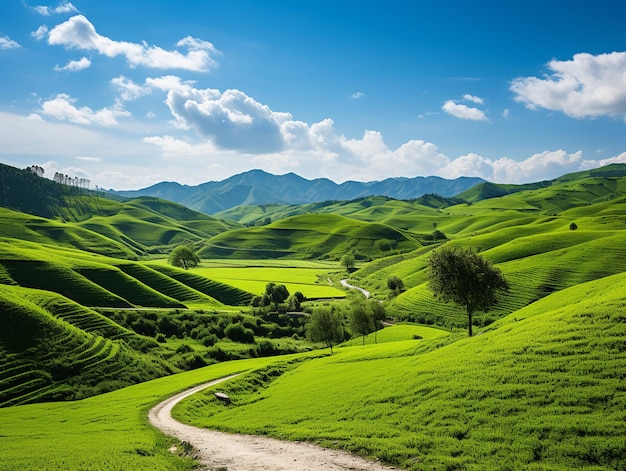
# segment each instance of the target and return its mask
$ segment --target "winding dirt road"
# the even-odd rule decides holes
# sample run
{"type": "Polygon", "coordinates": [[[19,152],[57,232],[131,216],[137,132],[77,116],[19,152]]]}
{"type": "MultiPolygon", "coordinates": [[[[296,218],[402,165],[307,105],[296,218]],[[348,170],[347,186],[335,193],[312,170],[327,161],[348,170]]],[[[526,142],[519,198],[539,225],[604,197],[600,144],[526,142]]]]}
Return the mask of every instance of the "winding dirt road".
{"type": "Polygon", "coordinates": [[[354,289],[360,291],[365,297],[367,299],[369,298],[371,293],[368,291],[362,288],[352,285],[347,282],[349,281],[345,279],[341,279],[343,280],[340,280],[341,285],[345,287],[350,289],[354,289]]]}
{"type": "Polygon", "coordinates": [[[149,419],[151,423],[165,433],[192,444],[198,451],[198,459],[207,470],[224,469],[231,471],[315,471],[342,470],[385,471],[396,469],[382,466],[378,463],[365,460],[344,452],[323,448],[300,442],[288,442],[266,437],[231,434],[195,427],[178,422],[171,417],[171,410],[178,402],[192,394],[234,377],[234,375],[215,380],[192,388],[167,399],[150,410],[149,419]]]}

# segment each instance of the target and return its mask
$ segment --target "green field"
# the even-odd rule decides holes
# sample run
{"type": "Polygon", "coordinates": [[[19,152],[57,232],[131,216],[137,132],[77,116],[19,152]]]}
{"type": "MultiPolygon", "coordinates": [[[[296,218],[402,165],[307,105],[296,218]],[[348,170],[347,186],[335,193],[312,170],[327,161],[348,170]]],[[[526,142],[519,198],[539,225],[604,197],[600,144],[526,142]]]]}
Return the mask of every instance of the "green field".
{"type": "Polygon", "coordinates": [[[213,398],[210,390],[187,399],[174,412],[186,422],[238,432],[266,435],[340,448],[410,470],[616,470],[626,470],[626,165],[614,165],[530,185],[481,185],[454,199],[429,195],[411,202],[379,197],[291,206],[243,207],[221,214],[235,218],[229,222],[151,197],[116,201],[37,179],[23,171],[0,166],[0,178],[18,190],[0,195],[0,470],[118,470],[192,470],[193,459],[167,451],[174,442],[149,426],[146,413],[152,404],[184,388],[235,372],[246,373],[221,387],[234,399],[228,408],[213,398]],[[502,271],[511,288],[489,312],[474,314],[475,337],[466,338],[467,315],[462,307],[437,301],[427,284],[429,253],[442,244],[473,248],[502,271]],[[360,294],[340,288],[340,278],[370,291],[386,310],[386,328],[361,338],[350,324],[349,312],[360,294]],[[321,305],[336,310],[344,326],[344,342],[332,352],[307,339],[308,317],[321,305]],[[294,315],[288,303],[252,309],[251,302],[271,282],[286,285],[290,293],[301,292],[307,299],[294,315]],[[183,242],[203,257],[199,267],[186,270],[169,265],[167,254],[183,242]],[[386,283],[394,275],[403,281],[404,289],[391,292],[386,283]],[[348,271],[339,261],[348,252],[358,263],[348,271]]]}
{"type": "MultiPolygon", "coordinates": [[[[191,463],[166,451],[172,441],[161,437],[146,423],[148,406],[187,386],[234,372],[274,365],[266,374],[262,370],[220,386],[234,401],[228,408],[211,398],[211,390],[194,396],[180,405],[175,413],[185,421],[230,430],[308,440],[378,458],[406,469],[501,469],[502,462],[512,469],[621,469],[626,463],[626,447],[623,440],[626,429],[626,392],[624,378],[626,324],[623,313],[626,276],[620,275],[557,293],[494,324],[487,333],[467,340],[458,335],[339,348],[337,353],[303,361],[297,356],[229,362],[153,381],[76,402],[26,405],[0,410],[3,447],[0,451],[0,469],[190,469],[191,463]]],[[[389,328],[389,337],[406,335],[392,332],[402,326],[389,328]]]]}
{"type": "Polygon", "coordinates": [[[365,347],[346,347],[334,355],[301,364],[262,389],[245,387],[246,377],[234,381],[229,389],[234,405],[227,408],[206,399],[211,392],[201,393],[181,403],[175,411],[181,419],[199,425],[231,431],[269,435],[297,440],[312,440],[323,445],[343,448],[408,469],[502,469],[503,464],[510,469],[623,469],[626,464],[626,391],[624,379],[626,324],[623,310],[626,293],[626,276],[619,275],[557,293],[506,318],[483,335],[450,343],[437,339],[388,343],[365,347]]]}
{"type": "Polygon", "coordinates": [[[36,404],[0,409],[1,446],[0,451],[0,471],[25,470],[117,470],[191,470],[194,462],[188,457],[180,457],[167,450],[175,441],[162,435],[147,422],[147,414],[150,407],[164,398],[193,385],[230,374],[264,366],[273,359],[258,359],[250,361],[228,362],[202,369],[156,380],[76,402],[36,404]]]}
{"type": "Polygon", "coordinates": [[[334,298],[340,298],[345,297],[345,292],[324,280],[325,273],[317,268],[290,268],[268,267],[228,268],[221,268],[217,267],[209,268],[200,267],[194,271],[204,276],[236,287],[255,294],[262,294],[267,283],[272,282],[285,285],[291,294],[300,290],[307,299],[334,298]]]}

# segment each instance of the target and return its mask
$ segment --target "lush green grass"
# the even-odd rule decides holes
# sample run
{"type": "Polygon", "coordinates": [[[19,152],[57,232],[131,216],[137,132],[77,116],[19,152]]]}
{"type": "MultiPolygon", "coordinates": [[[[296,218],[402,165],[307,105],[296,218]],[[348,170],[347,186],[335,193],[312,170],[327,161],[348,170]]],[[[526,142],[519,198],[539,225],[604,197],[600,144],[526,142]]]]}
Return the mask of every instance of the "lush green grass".
{"type": "MultiPolygon", "coordinates": [[[[253,294],[246,291],[227,284],[216,281],[205,277],[192,271],[184,270],[166,265],[158,262],[154,262],[149,265],[175,280],[179,281],[192,289],[211,297],[219,302],[229,306],[236,306],[249,305],[253,294]]],[[[194,303],[186,303],[191,306],[194,303]]]]}
{"type": "Polygon", "coordinates": [[[175,441],[162,435],[148,423],[147,416],[149,408],[160,400],[193,385],[230,374],[264,366],[277,360],[273,358],[229,362],[140,384],[132,387],[74,402],[37,404],[0,409],[0,471],[29,470],[65,471],[70,470],[117,471],[190,470],[193,466],[191,459],[172,454],[168,449],[175,441]]]}
{"type": "MultiPolygon", "coordinates": [[[[441,329],[428,327],[427,326],[411,324],[397,324],[389,326],[370,334],[365,337],[365,345],[371,345],[377,343],[397,342],[409,340],[416,340],[425,339],[429,340],[436,339],[450,335],[449,332],[441,329]]],[[[341,346],[354,346],[363,345],[363,339],[359,336],[341,344],[341,346]]]]}
{"type": "Polygon", "coordinates": [[[344,298],[346,292],[330,285],[324,277],[325,273],[318,268],[255,267],[241,268],[217,267],[209,267],[205,268],[202,262],[200,267],[193,269],[193,272],[208,278],[230,285],[248,292],[260,295],[264,292],[267,283],[272,282],[285,285],[291,294],[300,291],[307,299],[334,298],[344,298]]]}
{"type": "MultiPolygon", "coordinates": [[[[347,449],[412,469],[626,469],[626,400],[626,323],[623,315],[626,296],[626,179],[608,167],[604,172],[570,176],[534,188],[505,188],[508,196],[477,201],[502,189],[485,187],[472,205],[441,201],[402,202],[371,197],[348,203],[324,203],[306,210],[336,214],[302,214],[302,208],[283,208],[285,218],[264,226],[223,232],[238,227],[153,198],[122,204],[89,196],[69,195],[58,222],[0,208],[0,316],[0,404],[7,406],[28,401],[94,394],[181,368],[262,352],[296,351],[300,345],[269,319],[234,312],[216,313],[225,305],[248,305],[251,295],[263,292],[267,282],[283,283],[310,298],[341,296],[345,293],[326,283],[343,272],[335,260],[352,249],[367,259],[389,254],[351,274],[354,284],[369,288],[379,300],[387,298],[386,278],[393,275],[401,277],[408,289],[389,304],[392,316],[452,327],[464,327],[465,315],[461,307],[437,303],[425,284],[428,254],[437,242],[430,235],[437,228],[456,246],[473,247],[500,267],[511,285],[511,292],[488,314],[475,316],[483,332],[474,338],[420,326],[396,325],[368,337],[364,348],[357,337],[331,355],[306,362],[289,362],[280,358],[219,365],[197,372],[212,377],[231,371],[279,363],[231,385],[234,406],[226,408],[204,393],[177,411],[190,420],[234,430],[311,440],[347,449]],[[137,262],[127,260],[148,252],[158,252],[187,238],[199,245],[212,236],[205,253],[242,259],[204,261],[200,269],[185,271],[168,266],[161,260],[137,262]],[[255,333],[281,336],[251,345],[220,337],[232,321],[255,333]],[[84,305],[169,307],[177,310],[109,310],[106,318],[84,305]],[[169,332],[164,345],[129,331],[142,326],[169,332]],[[380,251],[379,239],[396,245],[390,252],[380,251]],[[289,260],[250,260],[265,256],[294,258],[289,260]],[[190,335],[183,339],[170,336],[175,330],[190,335]],[[207,310],[196,316],[184,306],[207,310]],[[320,256],[324,261],[295,259],[320,256]]],[[[193,372],[73,403],[0,408],[0,469],[187,469],[191,464],[167,453],[165,441],[145,423],[147,404],[200,379],[193,372]]]]}
{"type": "Polygon", "coordinates": [[[379,255],[380,251],[375,244],[378,240],[389,240],[401,251],[411,251],[420,245],[412,238],[392,227],[378,223],[368,223],[337,215],[323,214],[303,214],[275,222],[266,226],[241,229],[220,234],[210,239],[205,247],[199,251],[202,258],[247,258],[258,259],[271,258],[320,259],[339,259],[344,252],[354,250],[364,258],[372,258],[379,255]]]}
{"type": "Polygon", "coordinates": [[[134,334],[111,322],[99,314],[84,308],[56,294],[19,287],[0,285],[0,317],[3,327],[0,332],[0,407],[36,401],[84,397],[171,373],[172,369],[156,358],[133,350],[125,341],[132,342],[134,334]]]}
{"type": "Polygon", "coordinates": [[[80,249],[89,252],[94,252],[109,256],[124,258],[130,258],[135,257],[135,253],[128,247],[104,235],[99,234],[74,225],[70,223],[65,223],[26,214],[0,207],[0,217],[2,221],[0,228],[0,238],[13,239],[41,244],[80,249]]]}
{"type": "Polygon", "coordinates": [[[624,300],[626,296],[626,275],[616,275],[554,294],[515,313],[484,334],[432,350],[438,340],[402,342],[338,349],[335,355],[297,365],[265,387],[253,389],[232,383],[232,407],[223,407],[210,400],[210,392],[186,400],[174,412],[194,424],[247,433],[265,434],[297,440],[309,440],[375,457],[409,469],[573,469],[587,466],[596,469],[623,469],[626,464],[626,391],[624,374],[626,363],[624,300]],[[414,347],[430,341],[431,351],[414,347]]]}

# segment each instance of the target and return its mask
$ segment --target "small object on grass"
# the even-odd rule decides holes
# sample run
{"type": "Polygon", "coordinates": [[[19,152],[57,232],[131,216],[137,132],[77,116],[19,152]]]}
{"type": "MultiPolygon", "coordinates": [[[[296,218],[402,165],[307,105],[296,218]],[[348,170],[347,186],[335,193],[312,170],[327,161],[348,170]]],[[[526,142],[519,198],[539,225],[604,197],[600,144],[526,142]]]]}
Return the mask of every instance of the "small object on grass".
{"type": "Polygon", "coordinates": [[[228,405],[231,403],[231,399],[230,398],[227,394],[219,392],[215,392],[217,393],[214,393],[215,397],[227,405],[228,405]]]}

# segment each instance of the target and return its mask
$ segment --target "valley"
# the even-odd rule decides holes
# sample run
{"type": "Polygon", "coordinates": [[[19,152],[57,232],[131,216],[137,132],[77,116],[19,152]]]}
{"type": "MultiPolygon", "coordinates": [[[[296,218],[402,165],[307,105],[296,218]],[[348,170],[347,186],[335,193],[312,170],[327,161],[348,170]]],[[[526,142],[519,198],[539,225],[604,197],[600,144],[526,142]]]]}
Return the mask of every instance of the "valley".
{"type": "Polygon", "coordinates": [[[0,166],[0,195],[0,470],[19,469],[194,469],[194,451],[150,426],[147,411],[166,397],[195,385],[240,372],[237,377],[186,398],[173,408],[174,418],[193,426],[311,443],[347,452],[400,469],[623,469],[626,465],[626,316],[626,165],[617,164],[534,184],[502,186],[484,182],[445,197],[431,194],[405,200],[373,194],[355,199],[282,204],[242,205],[209,215],[152,195],[127,198],[66,187],[19,169],[0,166]],[[489,311],[473,314],[474,336],[468,338],[465,308],[438,300],[429,287],[429,258],[442,245],[473,249],[501,271],[510,288],[489,311]],[[320,309],[329,309],[342,321],[341,339],[332,350],[310,336],[310,318],[320,309]],[[341,279],[370,293],[371,302],[384,307],[384,318],[363,337],[351,320],[351,309],[366,302],[360,291],[342,286],[341,279]],[[180,244],[192,248],[201,261],[189,270],[171,265],[167,255],[180,244]],[[289,296],[275,298],[268,286],[284,285],[289,296]],[[227,393],[233,402],[227,406],[214,398],[216,390],[227,393]],[[402,280],[402,288],[389,288],[391,278],[402,280]]]}

